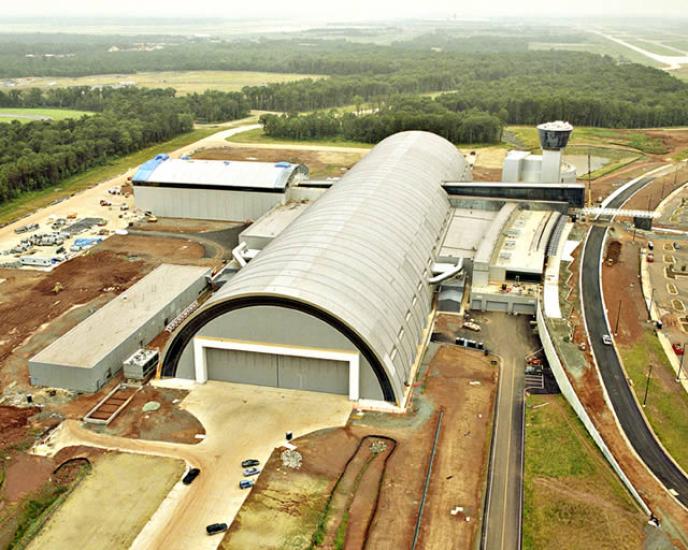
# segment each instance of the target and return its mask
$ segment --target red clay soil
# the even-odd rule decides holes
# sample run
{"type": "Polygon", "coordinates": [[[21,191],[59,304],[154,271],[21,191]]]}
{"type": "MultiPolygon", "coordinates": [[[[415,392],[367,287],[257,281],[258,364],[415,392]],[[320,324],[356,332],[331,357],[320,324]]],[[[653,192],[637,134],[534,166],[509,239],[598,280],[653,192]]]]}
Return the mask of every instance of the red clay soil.
{"type": "MultiPolygon", "coordinates": [[[[607,196],[613,191],[622,185],[643,174],[655,168],[660,166],[665,163],[658,160],[648,160],[635,162],[608,175],[596,179],[592,181],[592,190],[591,192],[593,203],[607,196]]],[[[580,182],[587,183],[587,180],[581,178],[580,182]]]]}
{"type": "MultiPolygon", "coordinates": [[[[479,535],[479,521],[459,521],[448,513],[447,500],[462,504],[474,519],[479,516],[489,447],[489,427],[492,421],[497,372],[488,359],[476,352],[453,346],[441,346],[415,390],[417,394],[410,412],[403,415],[368,413],[353,415],[347,427],[316,432],[297,439],[295,443],[303,457],[302,468],[296,472],[288,472],[282,467],[278,449],[273,453],[242,509],[252,509],[254,498],[259,502],[272,501],[273,481],[293,476],[293,486],[313,484],[302,480],[301,476],[313,477],[323,484],[323,491],[329,495],[363,437],[370,435],[382,435],[395,439],[397,444],[384,469],[381,493],[365,545],[367,549],[410,548],[435,430],[436,409],[445,407],[444,427],[437,451],[434,473],[424,513],[421,548],[472,548],[479,535]]],[[[360,548],[360,530],[368,521],[377,499],[373,483],[361,483],[349,509],[349,525],[353,526],[345,544],[347,548],[360,548]]],[[[220,547],[232,547],[233,535],[242,529],[240,512],[220,547]]],[[[290,495],[283,498],[290,514],[303,514],[304,505],[290,495]]]]}
{"type": "Polygon", "coordinates": [[[23,357],[19,364],[7,362],[9,356],[44,325],[56,319],[76,305],[88,303],[95,299],[107,296],[111,299],[141,278],[159,264],[165,262],[203,264],[203,247],[196,243],[188,243],[181,247],[178,239],[129,236],[112,236],[92,251],[63,264],[49,273],[30,272],[14,270],[0,270],[0,277],[5,279],[0,309],[0,387],[16,381],[21,385],[28,386],[28,371],[25,360],[29,357],[23,357]],[[58,282],[64,287],[57,295],[52,291],[58,282]]]}
{"type": "Polygon", "coordinates": [[[473,172],[473,181],[481,181],[494,182],[501,181],[502,173],[502,169],[497,168],[474,167],[473,172]]]}
{"type": "Polygon", "coordinates": [[[639,276],[639,256],[640,246],[645,243],[637,236],[635,242],[626,234],[616,229],[613,235],[621,244],[617,262],[613,265],[603,264],[602,274],[604,297],[612,330],[615,330],[618,311],[621,302],[617,343],[621,345],[631,345],[643,336],[643,325],[648,317],[646,305],[642,293],[641,282],[639,276]]]}
{"type": "Polygon", "coordinates": [[[20,500],[25,496],[39,490],[44,484],[50,480],[55,466],[52,459],[31,455],[21,452],[17,452],[12,454],[10,459],[6,461],[5,468],[5,481],[2,487],[2,494],[0,495],[5,502],[14,503],[20,500]]]}
{"type": "Polygon", "coordinates": [[[688,179],[688,168],[684,167],[676,172],[672,172],[667,175],[658,178],[647,185],[632,197],[623,208],[634,209],[647,209],[654,210],[660,204],[664,197],[668,196],[671,192],[685,184],[688,179]]]}
{"type": "Polygon", "coordinates": [[[118,416],[107,427],[91,424],[86,425],[95,431],[131,438],[155,440],[192,444],[199,443],[201,439],[195,438],[196,434],[204,434],[205,430],[201,423],[190,413],[180,408],[179,404],[188,393],[187,391],[161,388],[157,388],[147,385],[135,394],[132,400],[118,416]],[[143,413],[142,408],[148,401],[155,401],[161,404],[159,410],[143,413]]]}
{"type": "Polygon", "coordinates": [[[20,408],[8,406],[0,406],[0,452],[13,446],[20,445],[26,441],[27,436],[30,425],[30,418],[40,410],[36,408],[20,408]]]}

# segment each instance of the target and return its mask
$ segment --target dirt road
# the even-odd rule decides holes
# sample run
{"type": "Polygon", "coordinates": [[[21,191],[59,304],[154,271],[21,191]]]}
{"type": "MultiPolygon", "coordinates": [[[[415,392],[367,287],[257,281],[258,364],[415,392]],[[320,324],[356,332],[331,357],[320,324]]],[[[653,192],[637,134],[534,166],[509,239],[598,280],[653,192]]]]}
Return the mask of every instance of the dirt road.
{"type": "Polygon", "coordinates": [[[345,425],[351,411],[351,403],[343,396],[276,389],[216,382],[190,386],[179,380],[171,380],[164,383],[177,387],[184,385],[192,389],[180,406],[199,419],[206,430],[206,439],[195,445],[139,440],[96,434],[81,427],[79,422],[67,420],[56,430],[46,445],[35,449],[36,453],[52,455],[65,446],[79,445],[181,459],[201,469],[201,474],[190,487],[177,483],[131,546],[135,549],[151,548],[180,549],[215,549],[222,537],[208,537],[205,532],[205,525],[216,522],[231,523],[249,492],[237,487],[242,476],[240,461],[246,458],[258,458],[263,464],[275,447],[283,444],[285,431],[292,431],[296,437],[321,429],[345,425]]]}

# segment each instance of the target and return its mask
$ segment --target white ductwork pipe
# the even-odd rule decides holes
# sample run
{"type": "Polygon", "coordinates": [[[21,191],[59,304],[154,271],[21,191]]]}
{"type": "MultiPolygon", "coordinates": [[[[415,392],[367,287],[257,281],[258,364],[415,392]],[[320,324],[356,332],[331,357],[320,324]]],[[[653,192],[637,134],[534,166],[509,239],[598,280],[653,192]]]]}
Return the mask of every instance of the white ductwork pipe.
{"type": "Polygon", "coordinates": [[[232,250],[232,256],[237,262],[241,268],[245,267],[247,264],[247,262],[243,255],[243,251],[245,250],[247,245],[245,242],[241,242],[239,245],[232,250]]]}
{"type": "Polygon", "coordinates": [[[449,269],[441,272],[438,274],[430,278],[428,281],[429,284],[437,284],[460,273],[463,269],[463,258],[460,258],[457,264],[449,269]]]}

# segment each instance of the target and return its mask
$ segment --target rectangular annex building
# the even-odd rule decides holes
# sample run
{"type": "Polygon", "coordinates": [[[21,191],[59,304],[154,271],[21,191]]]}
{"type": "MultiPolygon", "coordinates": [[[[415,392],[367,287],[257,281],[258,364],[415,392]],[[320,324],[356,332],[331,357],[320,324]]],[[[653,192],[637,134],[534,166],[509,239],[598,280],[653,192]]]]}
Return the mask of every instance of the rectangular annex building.
{"type": "Polygon", "coordinates": [[[267,162],[173,159],[166,155],[159,155],[141,166],[132,179],[136,207],[162,217],[167,217],[235,221],[255,220],[277,205],[285,202],[287,188],[298,178],[307,175],[308,169],[303,165],[286,162],[271,163],[267,162]]]}
{"type": "Polygon", "coordinates": [[[144,346],[164,330],[165,326],[185,308],[194,301],[206,286],[206,276],[211,273],[207,267],[163,264],[142,279],[29,360],[30,381],[34,385],[65,388],[76,391],[93,392],[99,389],[122,368],[123,361],[139,348],[144,346]]]}

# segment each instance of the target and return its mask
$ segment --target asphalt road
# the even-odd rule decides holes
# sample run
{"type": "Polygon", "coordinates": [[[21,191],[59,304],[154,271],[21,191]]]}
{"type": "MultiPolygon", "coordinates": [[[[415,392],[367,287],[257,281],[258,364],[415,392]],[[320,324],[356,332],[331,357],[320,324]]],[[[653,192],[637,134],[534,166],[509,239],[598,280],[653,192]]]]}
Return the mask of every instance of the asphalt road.
{"type": "MultiPolygon", "coordinates": [[[[582,296],[585,318],[593,352],[599,368],[603,382],[621,426],[634,449],[647,466],[667,489],[679,493],[676,497],[682,504],[688,506],[688,480],[660,446],[653,433],[646,423],[639,406],[626,379],[623,368],[614,347],[603,344],[601,336],[610,333],[606,320],[601,289],[600,270],[606,227],[595,226],[591,230],[585,243],[584,256],[582,267],[582,296]]],[[[616,197],[607,206],[611,208],[619,208],[638,190],[655,178],[645,177],[616,197]]]]}
{"type": "Polygon", "coordinates": [[[485,521],[486,535],[483,539],[483,548],[490,550],[512,550],[521,548],[522,476],[523,471],[524,399],[524,357],[535,348],[526,316],[514,317],[499,313],[484,314],[488,322],[482,324],[483,330],[481,337],[492,353],[502,357],[502,367],[499,382],[499,394],[496,406],[496,411],[485,521]]]}

